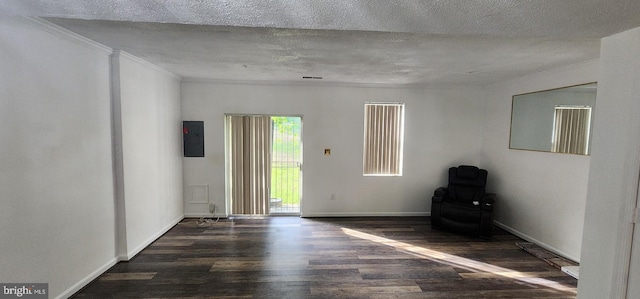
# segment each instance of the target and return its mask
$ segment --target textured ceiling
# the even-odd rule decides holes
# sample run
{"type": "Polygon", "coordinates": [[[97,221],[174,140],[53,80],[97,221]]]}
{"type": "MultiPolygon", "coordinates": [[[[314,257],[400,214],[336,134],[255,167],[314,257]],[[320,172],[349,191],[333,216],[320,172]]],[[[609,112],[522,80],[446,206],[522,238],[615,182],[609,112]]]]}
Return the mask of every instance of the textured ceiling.
{"type": "Polygon", "coordinates": [[[484,85],[556,67],[578,63],[599,57],[599,38],[640,26],[640,0],[539,0],[521,1],[497,0],[395,1],[275,0],[259,1],[237,0],[220,1],[168,0],[144,1],[116,0],[69,0],[47,1],[2,0],[0,4],[0,14],[44,17],[51,22],[111,47],[129,52],[186,78],[223,80],[276,81],[301,81],[302,76],[322,76],[324,82],[349,83],[444,85],[457,84],[484,85]]]}

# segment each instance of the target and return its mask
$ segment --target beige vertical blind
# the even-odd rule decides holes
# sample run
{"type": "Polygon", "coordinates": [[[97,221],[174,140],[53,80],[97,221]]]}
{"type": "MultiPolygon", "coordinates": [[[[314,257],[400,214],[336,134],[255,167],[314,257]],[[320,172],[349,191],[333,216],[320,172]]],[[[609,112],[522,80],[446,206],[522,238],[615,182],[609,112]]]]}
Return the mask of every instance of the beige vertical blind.
{"type": "Polygon", "coordinates": [[[227,115],[226,119],[227,131],[227,147],[230,196],[231,214],[268,214],[269,200],[269,192],[271,176],[271,118],[267,116],[243,116],[227,115]]]}
{"type": "Polygon", "coordinates": [[[552,142],[552,152],[578,154],[587,155],[589,151],[589,141],[591,117],[591,107],[557,106],[555,109],[554,128],[552,142]]]}
{"type": "Polygon", "coordinates": [[[404,103],[365,103],[364,147],[363,170],[364,175],[374,175],[383,176],[402,175],[402,159],[404,127],[404,103]]]}

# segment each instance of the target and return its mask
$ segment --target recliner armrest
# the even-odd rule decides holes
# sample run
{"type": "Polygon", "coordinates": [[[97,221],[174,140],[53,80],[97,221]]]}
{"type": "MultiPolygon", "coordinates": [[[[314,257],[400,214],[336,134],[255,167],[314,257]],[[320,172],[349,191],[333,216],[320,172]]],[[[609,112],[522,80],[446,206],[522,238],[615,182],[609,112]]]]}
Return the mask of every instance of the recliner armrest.
{"type": "Polygon", "coordinates": [[[437,196],[444,196],[448,191],[449,190],[445,187],[441,187],[437,188],[434,192],[434,195],[437,196]]]}
{"type": "Polygon", "coordinates": [[[437,202],[442,202],[443,198],[444,198],[448,191],[449,190],[445,187],[438,187],[434,192],[434,194],[432,198],[432,201],[437,202]]]}
{"type": "Polygon", "coordinates": [[[493,210],[493,207],[495,203],[495,199],[496,195],[493,193],[486,193],[483,198],[482,203],[482,208],[486,210],[493,210]]]}

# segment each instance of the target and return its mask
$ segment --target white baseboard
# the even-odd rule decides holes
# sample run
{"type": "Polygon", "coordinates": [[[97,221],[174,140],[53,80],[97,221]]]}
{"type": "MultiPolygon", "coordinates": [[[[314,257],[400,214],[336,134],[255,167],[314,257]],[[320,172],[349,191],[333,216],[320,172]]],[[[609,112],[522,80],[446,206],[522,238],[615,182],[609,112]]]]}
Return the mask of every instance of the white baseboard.
{"type": "Polygon", "coordinates": [[[429,216],[432,214],[429,212],[344,212],[340,212],[334,213],[330,212],[328,213],[301,213],[301,217],[305,218],[318,217],[322,217],[326,218],[333,217],[412,217],[429,216]]]}
{"type": "Polygon", "coordinates": [[[210,213],[184,213],[184,218],[198,218],[202,217],[211,218],[222,218],[220,219],[228,218],[228,216],[226,215],[219,214],[215,215],[210,213]]]}
{"type": "Polygon", "coordinates": [[[560,256],[568,259],[577,263],[579,263],[579,259],[564,252],[530,236],[512,228],[504,224],[497,221],[493,221],[495,225],[507,231],[512,234],[517,236],[527,241],[535,244],[551,252],[560,256]]]}
{"type": "Polygon", "coordinates": [[[83,288],[101,275],[119,262],[119,258],[113,258],[108,262],[72,286],[59,295],[54,298],[56,299],[69,298],[74,294],[79,291],[83,288]]]}
{"type": "MultiPolygon", "coordinates": [[[[407,217],[426,216],[430,216],[432,213],[428,212],[367,212],[359,213],[300,213],[300,217],[305,218],[320,217],[324,218],[337,217],[407,217]]],[[[216,218],[220,217],[222,219],[228,218],[228,215],[215,215],[208,213],[185,213],[183,218],[198,218],[202,217],[211,218],[216,218]]]]}
{"type": "Polygon", "coordinates": [[[59,295],[55,297],[56,299],[61,298],[68,298],[83,288],[119,262],[122,261],[126,261],[132,258],[141,251],[177,224],[184,219],[184,215],[180,215],[179,217],[174,220],[168,225],[163,228],[155,234],[140,246],[134,250],[127,253],[127,255],[122,255],[115,257],[105,264],[69,288],[59,295]]]}
{"type": "Polygon", "coordinates": [[[184,214],[178,217],[171,222],[169,224],[153,235],[140,245],[134,249],[130,251],[128,251],[126,257],[125,255],[123,260],[121,255],[120,259],[124,261],[128,261],[134,257],[140,252],[156,240],[168,231],[185,218],[184,214]]]}
{"type": "Polygon", "coordinates": [[[564,266],[560,268],[563,272],[577,279],[579,279],[579,266],[564,266]]]}

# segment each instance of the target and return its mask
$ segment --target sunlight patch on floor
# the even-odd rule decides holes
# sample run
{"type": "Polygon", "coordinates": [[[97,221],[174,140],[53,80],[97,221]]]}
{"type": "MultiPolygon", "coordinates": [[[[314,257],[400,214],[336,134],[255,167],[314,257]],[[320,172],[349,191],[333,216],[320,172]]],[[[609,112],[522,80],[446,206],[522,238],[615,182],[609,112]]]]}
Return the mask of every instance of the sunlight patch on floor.
{"type": "Polygon", "coordinates": [[[405,252],[421,258],[423,258],[461,268],[471,271],[486,273],[485,276],[501,277],[513,279],[523,282],[551,288],[561,291],[570,292],[576,294],[576,289],[565,286],[560,283],[535,276],[533,273],[521,272],[462,257],[410,244],[346,228],[342,228],[343,232],[350,236],[370,241],[395,248],[397,250],[405,252]]]}

